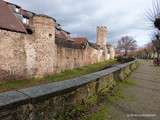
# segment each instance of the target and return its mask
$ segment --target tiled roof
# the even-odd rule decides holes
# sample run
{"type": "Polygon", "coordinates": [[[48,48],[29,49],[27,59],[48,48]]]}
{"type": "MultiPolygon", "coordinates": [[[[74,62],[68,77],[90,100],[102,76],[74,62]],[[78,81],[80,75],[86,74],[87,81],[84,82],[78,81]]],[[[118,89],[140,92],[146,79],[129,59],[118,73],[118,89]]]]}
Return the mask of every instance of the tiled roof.
{"type": "Polygon", "coordinates": [[[67,39],[57,38],[56,37],[55,42],[58,46],[60,46],[68,48],[81,49],[87,48],[85,47],[87,46],[83,44],[79,44],[75,43],[76,42],[72,39],[67,39]]]}
{"type": "Polygon", "coordinates": [[[22,22],[15,16],[13,12],[9,7],[7,3],[2,0],[0,0],[0,28],[2,29],[14,31],[16,32],[27,33],[27,32],[22,22]]]}
{"type": "MultiPolygon", "coordinates": [[[[16,16],[20,15],[21,16],[29,19],[35,15],[37,14],[23,9],[19,6],[11,3],[0,0],[0,29],[3,29],[12,31],[16,32],[27,33],[28,30],[32,31],[29,25],[25,24],[23,24],[21,19],[16,16]],[[21,10],[19,11],[21,12],[17,13],[12,9],[10,5],[12,5],[17,7],[21,10]]],[[[60,24],[57,23],[56,26],[57,31],[56,32],[56,41],[55,41],[57,45],[69,48],[82,49],[86,48],[87,46],[88,45],[93,48],[98,49],[101,47],[93,43],[88,42],[87,38],[83,37],[79,37],[73,38],[70,37],[70,33],[66,31],[61,28],[60,24]]],[[[39,15],[42,16],[47,17],[51,18],[51,17],[44,15],[39,15]]],[[[56,21],[53,17],[52,19],[56,22],[56,21]]]]}
{"type": "Polygon", "coordinates": [[[35,13],[22,9],[21,10],[21,15],[22,15],[27,18],[29,18],[33,17],[34,14],[35,16],[35,13]]]}
{"type": "Polygon", "coordinates": [[[58,31],[59,32],[56,32],[55,36],[57,37],[55,38],[67,39],[67,35],[63,32],[62,31],[58,31]]]}
{"type": "Polygon", "coordinates": [[[21,7],[15,4],[5,1],[7,4],[16,6],[17,8],[21,8],[21,7]]]}
{"type": "Polygon", "coordinates": [[[71,39],[73,39],[75,44],[86,44],[88,42],[87,38],[83,37],[78,37],[74,38],[71,39]]]}
{"type": "Polygon", "coordinates": [[[71,48],[80,49],[80,47],[75,46],[73,42],[73,41],[68,40],[60,38],[56,38],[55,41],[56,44],[61,47],[71,48]]]}
{"type": "Polygon", "coordinates": [[[56,34],[55,33],[56,38],[67,39],[71,38],[70,37],[70,33],[62,29],[59,29],[55,28],[57,29],[56,34]]]}
{"type": "MultiPolygon", "coordinates": [[[[28,30],[32,31],[29,25],[22,22],[22,19],[25,18],[29,19],[33,17],[33,16],[37,14],[23,9],[19,6],[15,4],[11,3],[1,0],[0,1],[0,29],[10,30],[11,31],[24,33],[28,33],[28,30]],[[17,13],[14,8],[14,7],[19,9],[19,12],[17,13]]],[[[47,17],[52,19],[56,22],[57,21],[53,18],[46,15],[41,15],[41,14],[38,16],[42,16],[47,17]]]]}

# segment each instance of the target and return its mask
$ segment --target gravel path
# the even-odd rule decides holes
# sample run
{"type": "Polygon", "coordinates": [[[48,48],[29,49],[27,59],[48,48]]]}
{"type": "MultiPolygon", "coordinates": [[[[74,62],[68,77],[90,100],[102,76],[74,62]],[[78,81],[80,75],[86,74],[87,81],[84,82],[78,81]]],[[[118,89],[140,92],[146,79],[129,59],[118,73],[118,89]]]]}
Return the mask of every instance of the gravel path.
{"type": "Polygon", "coordinates": [[[125,88],[123,92],[123,93],[125,97],[130,99],[125,100],[121,100],[110,105],[110,117],[106,120],[110,119],[108,120],[160,120],[160,67],[154,67],[151,61],[141,61],[142,63],[139,67],[132,75],[130,79],[136,81],[136,85],[129,87],[125,88]]]}

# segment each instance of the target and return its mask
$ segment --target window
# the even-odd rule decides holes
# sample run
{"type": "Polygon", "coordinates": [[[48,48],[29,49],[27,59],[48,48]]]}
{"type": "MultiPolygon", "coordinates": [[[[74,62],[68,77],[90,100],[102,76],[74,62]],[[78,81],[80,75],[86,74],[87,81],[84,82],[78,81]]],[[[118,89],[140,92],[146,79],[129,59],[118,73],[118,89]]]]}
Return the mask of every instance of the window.
{"type": "Polygon", "coordinates": [[[22,21],[23,23],[29,25],[29,19],[25,18],[23,18],[22,21]]]}
{"type": "Polygon", "coordinates": [[[49,34],[50,39],[52,36],[52,34],[49,34]]]}
{"type": "Polygon", "coordinates": [[[16,13],[20,13],[20,9],[17,7],[16,6],[15,11],[16,13]]]}

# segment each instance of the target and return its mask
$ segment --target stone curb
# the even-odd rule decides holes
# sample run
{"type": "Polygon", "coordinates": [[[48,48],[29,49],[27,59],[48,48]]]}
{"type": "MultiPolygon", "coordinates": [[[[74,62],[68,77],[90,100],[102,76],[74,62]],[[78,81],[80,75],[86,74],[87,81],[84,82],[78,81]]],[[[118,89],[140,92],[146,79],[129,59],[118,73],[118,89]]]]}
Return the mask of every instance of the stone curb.
{"type": "Polygon", "coordinates": [[[31,103],[37,100],[37,99],[44,98],[52,96],[55,96],[66,92],[71,91],[78,88],[79,87],[89,83],[95,81],[100,78],[115,72],[121,70],[121,69],[126,67],[136,62],[137,61],[133,61],[128,63],[112,66],[114,67],[110,68],[97,72],[86,75],[76,78],[68,80],[57,82],[47,84],[43,85],[41,85],[33,87],[22,89],[15,91],[3,92],[5,93],[0,93],[0,109],[4,109],[6,107],[11,107],[19,105],[22,105],[27,103],[31,103]]]}

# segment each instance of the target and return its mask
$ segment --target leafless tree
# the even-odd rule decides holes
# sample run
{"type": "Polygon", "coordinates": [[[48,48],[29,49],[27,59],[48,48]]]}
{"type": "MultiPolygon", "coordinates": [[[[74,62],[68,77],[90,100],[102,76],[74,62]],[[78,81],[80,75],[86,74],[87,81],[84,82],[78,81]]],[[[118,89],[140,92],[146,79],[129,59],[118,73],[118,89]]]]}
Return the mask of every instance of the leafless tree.
{"type": "Polygon", "coordinates": [[[137,48],[137,44],[136,39],[135,41],[132,37],[128,36],[125,36],[121,38],[118,42],[117,48],[119,51],[123,51],[125,54],[123,55],[127,56],[129,51],[132,51],[136,49],[137,48]]]}
{"type": "Polygon", "coordinates": [[[160,0],[154,0],[152,9],[149,9],[147,13],[147,18],[151,21],[152,25],[156,28],[155,33],[153,35],[152,39],[152,43],[154,47],[155,52],[159,55],[157,56],[160,57],[160,0]]]}
{"type": "Polygon", "coordinates": [[[151,42],[147,44],[146,44],[144,48],[144,52],[147,59],[151,59],[153,54],[155,53],[155,50],[152,42],[151,42]]]}
{"type": "Polygon", "coordinates": [[[153,7],[146,12],[147,14],[146,15],[148,19],[149,19],[153,26],[159,30],[160,30],[160,0],[154,0],[153,3],[153,7]]]}
{"type": "Polygon", "coordinates": [[[159,33],[155,33],[152,39],[152,43],[154,47],[154,51],[158,54],[158,59],[160,56],[160,34],[159,33]]]}

